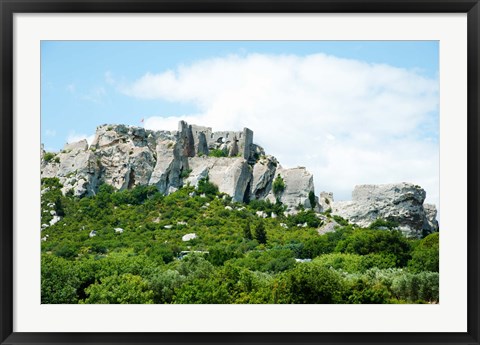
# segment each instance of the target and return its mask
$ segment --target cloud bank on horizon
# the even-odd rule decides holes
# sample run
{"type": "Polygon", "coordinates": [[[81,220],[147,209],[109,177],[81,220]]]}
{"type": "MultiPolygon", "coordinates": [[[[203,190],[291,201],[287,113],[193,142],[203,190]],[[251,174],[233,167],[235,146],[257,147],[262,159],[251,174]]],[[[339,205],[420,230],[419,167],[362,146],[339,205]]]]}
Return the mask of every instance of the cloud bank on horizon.
{"type": "MultiPolygon", "coordinates": [[[[288,55],[249,54],[244,56],[232,55],[201,60],[156,74],[147,73],[130,83],[123,82],[116,85],[118,92],[137,99],[157,99],[171,102],[193,104],[197,110],[183,115],[153,114],[145,118],[145,127],[149,129],[176,129],[179,120],[211,127],[215,130],[240,129],[246,126],[254,131],[254,141],[265,148],[267,153],[276,156],[284,167],[306,166],[313,174],[317,194],[324,190],[334,192],[335,200],[350,200],[354,185],[402,182],[411,182],[422,186],[427,192],[427,202],[439,204],[439,82],[437,78],[427,78],[417,71],[383,64],[374,64],[322,54],[313,54],[304,56],[288,55]]],[[[109,75],[109,83],[114,82],[109,75]]]]}

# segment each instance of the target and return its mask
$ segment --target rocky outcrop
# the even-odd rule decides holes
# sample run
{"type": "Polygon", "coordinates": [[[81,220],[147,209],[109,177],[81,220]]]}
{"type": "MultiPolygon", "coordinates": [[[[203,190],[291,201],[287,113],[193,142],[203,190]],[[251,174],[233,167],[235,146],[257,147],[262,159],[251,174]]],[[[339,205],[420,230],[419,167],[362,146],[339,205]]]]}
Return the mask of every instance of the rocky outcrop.
{"type": "Polygon", "coordinates": [[[319,216],[319,217],[322,221],[321,225],[320,226],[317,230],[318,234],[322,235],[327,233],[336,231],[336,229],[340,226],[334,219],[324,216],[319,216]]]}
{"type": "MultiPolygon", "coordinates": [[[[307,171],[305,167],[300,167],[288,169],[284,169],[280,165],[275,172],[275,178],[278,174],[283,179],[285,187],[283,191],[277,195],[274,194],[273,190],[270,191],[266,198],[272,202],[276,202],[277,198],[287,207],[288,211],[292,212],[293,211],[300,206],[306,209],[312,208],[309,198],[310,192],[314,193],[313,175],[307,171]]],[[[312,207],[318,211],[318,200],[315,196],[315,205],[312,207]]]]}
{"type": "Polygon", "coordinates": [[[437,210],[435,205],[431,204],[424,204],[423,206],[426,218],[427,224],[423,227],[428,230],[429,228],[430,232],[434,232],[439,230],[439,225],[437,219],[437,210]]]}
{"type": "Polygon", "coordinates": [[[186,147],[182,140],[177,140],[177,138],[169,133],[160,133],[156,141],[155,155],[156,159],[155,166],[148,182],[148,184],[156,186],[161,193],[168,194],[169,190],[181,188],[182,184],[182,172],[187,169],[187,157],[183,155],[186,147]]]}
{"type": "Polygon", "coordinates": [[[100,171],[97,159],[93,153],[88,150],[88,144],[85,139],[76,143],[66,144],[63,150],[57,154],[52,159],[52,153],[49,157],[46,152],[42,152],[41,167],[41,177],[58,177],[60,181],[64,186],[62,190],[64,194],[71,190],[73,194],[79,196],[88,193],[89,190],[97,185],[100,171]]]}
{"type": "MultiPolygon", "coordinates": [[[[331,212],[361,226],[367,226],[379,218],[395,221],[406,234],[413,236],[438,230],[435,205],[424,205],[425,191],[418,186],[406,183],[385,185],[364,185],[355,187],[351,201],[335,202],[332,193],[321,192],[319,198],[314,195],[313,175],[303,167],[286,169],[281,166],[275,157],[266,154],[263,148],[253,143],[253,132],[246,127],[241,131],[226,131],[214,132],[211,128],[194,125],[181,121],[177,131],[154,131],[122,125],[104,125],[97,127],[95,137],[90,147],[86,140],[66,144],[62,151],[57,153],[47,153],[41,147],[41,177],[58,177],[63,186],[62,192],[79,196],[95,194],[102,183],[109,184],[118,190],[129,189],[139,185],[154,185],[161,193],[168,194],[188,184],[197,187],[199,180],[207,178],[218,187],[220,192],[230,195],[234,201],[243,202],[255,199],[281,203],[286,206],[288,213],[295,213],[300,208],[313,209],[318,212],[331,210],[331,212]],[[284,187],[275,194],[272,189],[277,176],[281,177],[284,187]],[[208,156],[212,152],[225,158],[208,156]]],[[[321,232],[332,231],[336,225],[325,222],[321,232]]]]}
{"type": "Polygon", "coordinates": [[[78,196],[95,194],[100,184],[106,183],[118,190],[129,189],[139,185],[154,185],[161,193],[168,194],[187,184],[197,186],[200,180],[208,177],[210,182],[218,186],[220,192],[226,193],[239,202],[255,199],[269,199],[276,202],[271,190],[274,177],[278,174],[285,178],[286,187],[279,199],[293,212],[298,205],[310,207],[308,198],[309,192],[313,192],[313,177],[304,168],[282,169],[274,156],[265,156],[265,151],[260,146],[253,144],[253,132],[246,127],[241,131],[225,131],[215,132],[209,127],[193,125],[180,121],[177,131],[150,131],[143,128],[120,125],[103,125],[98,127],[90,148],[85,140],[66,144],[62,152],[55,154],[42,152],[42,177],[58,177],[64,186],[63,191],[78,196]],[[227,157],[214,157],[208,156],[211,150],[221,151],[227,157]]]}
{"type": "Polygon", "coordinates": [[[334,201],[333,193],[329,192],[321,192],[319,198],[319,203],[322,211],[332,210],[331,209],[332,205],[334,201]]]}
{"type": "Polygon", "coordinates": [[[425,232],[437,231],[438,227],[432,226],[437,212],[432,210],[432,205],[427,206],[428,211],[426,212],[423,204],[426,194],[424,190],[419,186],[408,183],[400,183],[398,184],[370,185],[364,185],[356,186],[353,192],[351,201],[343,201],[331,202],[332,214],[340,216],[359,226],[366,227],[379,218],[395,222],[399,224],[399,229],[408,236],[419,237],[425,232]]]}
{"type": "Polygon", "coordinates": [[[222,158],[208,157],[193,157],[188,159],[188,165],[191,170],[190,175],[184,180],[191,185],[196,186],[199,180],[208,176],[210,182],[214,184],[218,187],[220,192],[226,193],[232,197],[234,201],[241,202],[249,198],[250,191],[248,188],[252,177],[251,168],[245,159],[240,157],[236,158],[220,157],[222,158]]]}
{"type": "Polygon", "coordinates": [[[278,162],[275,157],[271,156],[267,156],[259,159],[253,166],[253,173],[251,185],[251,198],[256,199],[263,199],[270,193],[272,186],[272,182],[275,176],[275,172],[278,166],[278,162]]]}
{"type": "Polygon", "coordinates": [[[118,126],[102,126],[98,128],[93,142],[91,146],[91,150],[97,159],[99,172],[99,181],[110,185],[119,190],[132,188],[138,185],[145,185],[149,183],[150,176],[154,170],[155,164],[154,156],[147,139],[150,134],[142,128],[133,128],[120,125],[118,126]]]}

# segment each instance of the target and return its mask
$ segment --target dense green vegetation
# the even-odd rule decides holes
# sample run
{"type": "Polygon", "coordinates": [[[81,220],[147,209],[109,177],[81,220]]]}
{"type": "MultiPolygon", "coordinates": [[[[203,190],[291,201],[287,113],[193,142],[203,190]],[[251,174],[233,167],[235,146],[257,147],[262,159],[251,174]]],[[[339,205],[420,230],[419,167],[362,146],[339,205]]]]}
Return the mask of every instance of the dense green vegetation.
{"type": "Polygon", "coordinates": [[[50,152],[46,152],[43,157],[43,159],[47,162],[49,162],[53,160],[56,163],[60,163],[59,157],[57,157],[54,153],[50,152]]]}
{"type": "Polygon", "coordinates": [[[218,157],[216,158],[223,157],[228,157],[228,152],[226,150],[222,149],[211,149],[209,152],[209,156],[212,157],[218,157]]]}
{"type": "Polygon", "coordinates": [[[278,200],[278,196],[285,190],[285,184],[283,178],[279,175],[277,175],[277,176],[273,182],[272,188],[273,192],[277,198],[278,200]]]}
{"type": "Polygon", "coordinates": [[[285,216],[282,204],[254,200],[247,205],[233,202],[229,196],[219,193],[217,188],[206,179],[200,182],[196,191],[193,187],[185,187],[168,196],[160,195],[155,187],[147,186],[116,192],[109,185],[102,185],[96,196],[79,198],[61,195],[59,179],[42,179],[42,223],[47,225],[42,232],[42,303],[404,303],[438,303],[438,232],[421,239],[407,239],[397,230],[395,224],[380,220],[367,229],[355,227],[339,217],[334,218],[341,226],[335,231],[320,236],[316,230],[331,214],[325,213],[322,220],[311,210],[303,210],[293,216],[285,216]],[[197,237],[188,241],[182,241],[182,236],[195,233],[197,237]],[[263,211],[268,217],[258,217],[256,211],[263,211]],[[62,219],[49,225],[56,215],[62,219]]]}

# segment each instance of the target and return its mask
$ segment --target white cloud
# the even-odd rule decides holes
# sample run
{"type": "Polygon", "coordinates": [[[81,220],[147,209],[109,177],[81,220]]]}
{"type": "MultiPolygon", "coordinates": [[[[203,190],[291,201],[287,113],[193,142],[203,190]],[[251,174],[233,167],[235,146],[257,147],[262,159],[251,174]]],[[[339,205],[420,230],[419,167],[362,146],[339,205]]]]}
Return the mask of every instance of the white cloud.
{"type": "Polygon", "coordinates": [[[81,96],[82,99],[90,101],[96,103],[101,103],[105,95],[106,95],[106,91],[104,87],[98,86],[93,88],[89,91],[89,92],[81,96]]]}
{"type": "MultiPolygon", "coordinates": [[[[76,98],[96,103],[101,103],[106,95],[107,93],[106,89],[102,86],[97,86],[91,87],[88,91],[84,92],[82,90],[78,90],[75,84],[71,83],[66,86],[66,90],[76,98]]],[[[114,80],[109,72],[105,72],[105,80],[108,84],[108,82],[114,83],[114,80]]]]}
{"type": "Polygon", "coordinates": [[[439,191],[438,146],[438,80],[427,79],[415,71],[384,65],[371,64],[319,54],[302,57],[291,55],[268,55],[253,54],[242,57],[232,56],[204,60],[158,74],[146,74],[131,84],[117,86],[122,93],[141,99],[161,99],[173,102],[193,103],[198,109],[198,113],[181,116],[167,117],[163,114],[145,119],[145,127],[153,129],[176,129],[178,120],[184,119],[191,123],[213,127],[214,130],[250,128],[255,132],[254,141],[264,147],[268,153],[277,157],[284,167],[305,166],[314,173],[316,191],[333,191],[337,200],[348,200],[355,184],[369,183],[410,182],[421,185],[427,190],[427,201],[438,204],[439,191]]]}
{"type": "Polygon", "coordinates": [[[45,136],[50,137],[54,137],[56,136],[56,132],[55,130],[47,129],[45,131],[45,136]]]}
{"type": "Polygon", "coordinates": [[[113,75],[111,71],[106,71],[104,74],[105,82],[110,85],[114,85],[116,82],[113,75]]]}
{"type": "Polygon", "coordinates": [[[84,139],[86,139],[89,145],[93,142],[95,135],[89,135],[76,133],[75,131],[70,131],[68,136],[67,137],[67,143],[74,143],[84,139]]]}

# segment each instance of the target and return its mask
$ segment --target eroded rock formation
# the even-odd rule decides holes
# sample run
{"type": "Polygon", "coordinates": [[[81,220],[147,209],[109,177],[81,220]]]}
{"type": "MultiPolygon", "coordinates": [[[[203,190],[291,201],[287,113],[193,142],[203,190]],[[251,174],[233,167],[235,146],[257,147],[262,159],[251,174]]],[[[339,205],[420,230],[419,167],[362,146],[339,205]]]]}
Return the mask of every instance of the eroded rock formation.
{"type": "MultiPolygon", "coordinates": [[[[253,132],[246,127],[241,131],[228,131],[214,132],[211,128],[188,124],[181,120],[177,131],[155,131],[121,125],[103,125],[98,127],[93,141],[90,147],[86,140],[67,144],[60,153],[47,153],[41,148],[41,177],[58,177],[63,185],[63,193],[71,193],[76,196],[91,195],[97,192],[100,184],[106,183],[118,190],[129,189],[139,185],[154,185],[161,193],[168,194],[187,184],[196,186],[201,179],[207,178],[218,187],[220,192],[230,195],[234,201],[245,202],[253,199],[279,201],[286,205],[288,213],[294,213],[298,208],[313,209],[318,212],[330,211],[360,226],[366,227],[379,218],[397,222],[401,230],[409,236],[417,236],[438,230],[435,205],[424,204],[426,192],[419,186],[408,183],[355,186],[351,201],[335,201],[332,193],[321,192],[318,198],[314,191],[313,175],[303,167],[287,169],[282,167],[275,157],[266,154],[263,148],[253,143],[253,132]],[[278,176],[283,180],[284,188],[275,194],[273,188],[274,181],[278,176]]],[[[321,232],[332,231],[335,224],[332,223],[321,232]]]]}
{"type": "Polygon", "coordinates": [[[396,184],[370,185],[362,185],[356,186],[353,192],[351,201],[333,201],[333,195],[330,203],[332,214],[340,216],[359,226],[366,227],[378,219],[383,219],[395,222],[399,225],[399,229],[407,235],[416,237],[421,236],[423,232],[431,233],[430,232],[438,231],[438,224],[436,220],[436,209],[434,205],[424,204],[426,193],[420,186],[409,183],[400,183],[396,184]]]}
{"type": "Polygon", "coordinates": [[[313,177],[305,168],[286,169],[281,167],[275,157],[265,155],[264,149],[253,143],[253,132],[246,127],[241,131],[226,131],[214,132],[211,128],[188,124],[181,120],[177,131],[154,131],[120,125],[103,125],[98,127],[91,146],[84,140],[74,143],[68,143],[61,152],[53,156],[42,151],[42,177],[58,177],[64,186],[63,191],[78,196],[95,194],[101,182],[111,185],[118,190],[129,189],[139,185],[155,185],[161,193],[168,194],[187,184],[196,186],[199,180],[208,176],[210,181],[218,186],[220,192],[226,193],[239,202],[257,199],[277,201],[272,191],[272,181],[277,174],[284,178],[286,186],[279,198],[292,212],[300,205],[310,209],[309,193],[314,192],[313,177]],[[222,152],[225,157],[210,157],[209,152],[222,152]]]}

